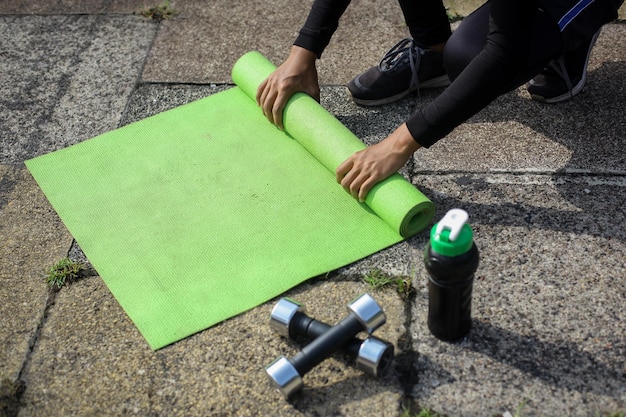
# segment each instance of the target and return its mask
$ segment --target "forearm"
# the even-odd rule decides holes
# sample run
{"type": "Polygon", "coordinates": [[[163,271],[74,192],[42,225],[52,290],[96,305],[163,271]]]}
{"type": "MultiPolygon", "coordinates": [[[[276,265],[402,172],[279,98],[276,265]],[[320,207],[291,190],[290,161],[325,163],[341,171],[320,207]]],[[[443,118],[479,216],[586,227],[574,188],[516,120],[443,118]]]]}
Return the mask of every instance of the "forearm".
{"type": "Polygon", "coordinates": [[[393,174],[403,167],[419,146],[407,129],[405,123],[380,142],[354,154],[340,165],[336,171],[336,178],[343,188],[355,198],[364,201],[367,194],[374,185],[393,174]]]}
{"type": "Polygon", "coordinates": [[[406,123],[411,133],[422,146],[429,147],[489,104],[499,96],[518,86],[522,68],[526,67],[531,51],[534,15],[537,10],[533,0],[491,0],[489,12],[489,33],[484,47],[478,54],[460,73],[449,87],[437,98],[414,114],[406,123]]]}
{"type": "Polygon", "coordinates": [[[332,36],[338,27],[340,18],[349,4],[351,0],[315,0],[304,25],[294,43],[295,45],[314,52],[319,58],[329,42],[332,36]]]}
{"type": "Polygon", "coordinates": [[[294,44],[291,48],[289,55],[287,59],[300,66],[301,69],[306,67],[315,66],[315,62],[317,58],[317,54],[315,52],[303,47],[294,44]]]}
{"type": "Polygon", "coordinates": [[[484,61],[480,56],[475,58],[472,62],[447,89],[434,100],[423,108],[418,110],[406,123],[409,131],[420,145],[428,148],[488,105],[503,93],[502,86],[507,84],[510,78],[509,74],[511,70],[501,71],[499,65],[495,65],[488,60],[484,61]]]}

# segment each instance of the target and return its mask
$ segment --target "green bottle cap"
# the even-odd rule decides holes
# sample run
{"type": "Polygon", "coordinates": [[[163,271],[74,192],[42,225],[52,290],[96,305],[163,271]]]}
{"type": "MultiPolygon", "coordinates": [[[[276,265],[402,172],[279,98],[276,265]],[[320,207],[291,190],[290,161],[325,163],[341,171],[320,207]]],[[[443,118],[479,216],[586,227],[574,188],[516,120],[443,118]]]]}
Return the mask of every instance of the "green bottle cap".
{"type": "Polygon", "coordinates": [[[452,257],[461,255],[467,252],[472,248],[473,242],[473,232],[471,228],[467,223],[469,216],[463,209],[453,209],[448,211],[439,223],[435,224],[431,230],[430,237],[431,250],[444,256],[452,257]]]}

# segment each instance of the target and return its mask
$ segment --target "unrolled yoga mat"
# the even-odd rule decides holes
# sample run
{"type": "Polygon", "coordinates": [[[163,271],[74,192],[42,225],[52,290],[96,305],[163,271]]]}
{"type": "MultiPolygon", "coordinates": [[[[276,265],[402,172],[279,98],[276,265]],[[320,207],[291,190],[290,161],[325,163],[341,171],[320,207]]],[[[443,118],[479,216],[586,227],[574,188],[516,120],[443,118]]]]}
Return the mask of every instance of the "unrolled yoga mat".
{"type": "Polygon", "coordinates": [[[237,87],[148,118],[59,151],[27,161],[28,168],[67,227],[111,291],[153,349],[160,348],[256,306],[309,279],[355,261],[391,245],[423,229],[432,220],[433,204],[407,181],[397,174],[376,186],[362,205],[336,184],[334,170],[342,161],[365,146],[346,128],[309,96],[298,94],[291,99],[284,113],[286,132],[281,132],[264,118],[254,99],[257,86],[275,67],[261,55],[252,51],[239,59],[232,71],[237,87]]]}

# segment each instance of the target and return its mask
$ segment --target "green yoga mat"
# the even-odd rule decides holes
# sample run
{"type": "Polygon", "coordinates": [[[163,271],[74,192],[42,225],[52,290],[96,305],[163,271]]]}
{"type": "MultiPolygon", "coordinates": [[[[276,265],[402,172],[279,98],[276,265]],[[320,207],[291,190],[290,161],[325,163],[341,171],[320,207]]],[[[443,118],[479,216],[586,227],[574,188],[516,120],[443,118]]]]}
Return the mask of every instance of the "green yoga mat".
{"type": "Polygon", "coordinates": [[[153,349],[158,349],[261,304],[308,279],[349,264],[415,234],[428,225],[433,215],[433,204],[398,173],[374,187],[364,204],[355,200],[336,183],[334,172],[339,163],[364,146],[349,130],[311,98],[301,93],[293,96],[284,112],[285,133],[268,123],[254,99],[257,86],[275,67],[259,53],[249,52],[235,64],[232,75],[237,87],[159,114],[61,150],[27,161],[26,165],[77,242],[113,294],[153,349]]]}

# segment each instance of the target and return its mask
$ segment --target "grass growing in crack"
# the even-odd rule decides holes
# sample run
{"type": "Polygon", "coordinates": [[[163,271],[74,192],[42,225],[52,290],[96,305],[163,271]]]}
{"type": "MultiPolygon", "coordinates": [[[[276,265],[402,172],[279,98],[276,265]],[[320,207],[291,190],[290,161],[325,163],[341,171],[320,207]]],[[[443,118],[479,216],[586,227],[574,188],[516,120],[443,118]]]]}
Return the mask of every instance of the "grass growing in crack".
{"type": "Polygon", "coordinates": [[[368,273],[363,275],[363,280],[375,290],[378,290],[389,287],[394,287],[400,296],[405,299],[409,297],[413,290],[412,285],[412,279],[409,277],[392,277],[377,269],[373,269],[368,273]]]}
{"type": "Polygon", "coordinates": [[[527,400],[524,400],[519,404],[515,414],[514,417],[521,417],[522,415],[522,409],[526,406],[527,402],[527,400]]]}
{"type": "Polygon", "coordinates": [[[597,413],[597,415],[599,417],[626,417],[626,411],[622,410],[618,410],[618,411],[606,413],[601,413],[603,414],[597,413]]]}
{"type": "Polygon", "coordinates": [[[59,261],[48,270],[46,277],[46,281],[52,290],[58,290],[67,284],[70,284],[79,278],[80,273],[85,269],[85,265],[82,263],[73,261],[66,257],[59,261]]]}
{"type": "Polygon", "coordinates": [[[148,8],[148,6],[139,12],[141,16],[154,20],[159,21],[167,19],[176,15],[177,11],[173,9],[169,0],[167,0],[160,4],[160,5],[148,8]]]}
{"type": "Polygon", "coordinates": [[[454,10],[449,9],[451,8],[446,8],[446,14],[448,18],[449,23],[454,23],[463,20],[463,16],[459,14],[454,10]]]}
{"type": "Polygon", "coordinates": [[[405,407],[403,407],[403,412],[400,417],[439,417],[439,415],[435,412],[427,408],[421,408],[417,413],[410,410],[412,409],[405,407]]]}

